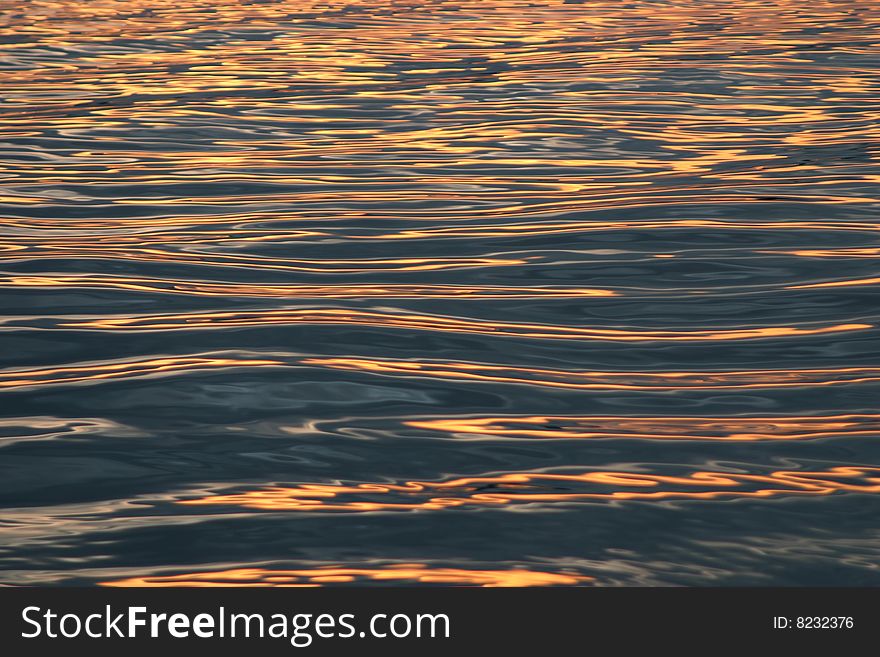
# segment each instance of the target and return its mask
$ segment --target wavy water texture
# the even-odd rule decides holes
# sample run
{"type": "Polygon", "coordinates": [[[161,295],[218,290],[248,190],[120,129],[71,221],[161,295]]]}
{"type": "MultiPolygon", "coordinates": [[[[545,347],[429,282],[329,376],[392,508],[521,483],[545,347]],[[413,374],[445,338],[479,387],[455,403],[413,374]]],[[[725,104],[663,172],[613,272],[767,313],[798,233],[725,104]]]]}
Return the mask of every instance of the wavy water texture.
{"type": "Polygon", "coordinates": [[[485,587],[508,587],[578,585],[588,582],[591,578],[575,574],[528,571],[523,569],[491,570],[470,570],[450,568],[431,568],[421,564],[394,564],[384,568],[339,568],[329,567],[301,570],[273,570],[256,568],[174,575],[162,575],[103,582],[103,586],[120,587],[228,587],[283,587],[322,586],[358,582],[416,582],[420,584],[480,586],[485,587]]]}
{"type": "Polygon", "coordinates": [[[880,5],[864,0],[668,0],[616,3],[604,0],[93,0],[0,1],[0,296],[3,300],[0,429],[0,585],[217,586],[421,585],[540,586],[880,584],[880,415],[880,276],[880,167],[880,5]]]}
{"type": "Polygon", "coordinates": [[[472,505],[495,505],[555,503],[600,500],[648,500],[771,497],[782,495],[827,495],[841,491],[880,493],[879,468],[837,467],[827,472],[781,471],[760,475],[698,471],[682,476],[666,476],[604,471],[572,474],[537,473],[507,473],[495,476],[472,477],[440,482],[408,482],[396,485],[383,484],[335,485],[304,485],[297,487],[270,487],[260,490],[228,495],[218,495],[180,501],[189,505],[233,505],[251,509],[297,511],[324,511],[433,510],[472,505]],[[583,492],[576,489],[563,492],[546,492],[551,488],[574,487],[582,485],[597,484],[601,487],[632,488],[648,487],[649,491],[608,490],[583,492]],[[403,498],[396,501],[339,501],[339,496],[368,497],[395,494],[403,498]],[[671,490],[653,490],[664,484],[671,490]],[[407,501],[411,496],[425,501],[407,501]],[[749,491],[750,486],[761,486],[749,491]]]}

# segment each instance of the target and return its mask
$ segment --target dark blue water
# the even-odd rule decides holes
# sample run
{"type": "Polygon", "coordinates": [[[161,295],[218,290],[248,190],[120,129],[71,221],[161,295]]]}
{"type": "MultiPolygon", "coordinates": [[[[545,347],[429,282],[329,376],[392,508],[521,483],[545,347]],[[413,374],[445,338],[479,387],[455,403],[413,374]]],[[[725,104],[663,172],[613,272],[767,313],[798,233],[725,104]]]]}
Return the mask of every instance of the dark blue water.
{"type": "Polygon", "coordinates": [[[0,290],[3,299],[0,443],[0,585],[410,584],[561,585],[880,585],[880,272],[880,105],[880,5],[862,0],[709,0],[612,2],[442,1],[51,0],[30,3],[2,0],[0,4],[0,290]]]}

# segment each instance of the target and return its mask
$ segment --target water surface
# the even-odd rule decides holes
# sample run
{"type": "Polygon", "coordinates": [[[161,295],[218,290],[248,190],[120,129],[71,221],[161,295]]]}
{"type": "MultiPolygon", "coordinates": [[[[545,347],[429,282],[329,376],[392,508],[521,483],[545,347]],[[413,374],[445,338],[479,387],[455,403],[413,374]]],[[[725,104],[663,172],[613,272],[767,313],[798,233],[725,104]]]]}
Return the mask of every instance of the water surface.
{"type": "Polygon", "coordinates": [[[0,585],[307,585],[374,584],[579,585],[880,585],[880,355],[878,145],[880,134],[880,4],[859,0],[514,1],[510,0],[149,0],[0,0],[0,289],[3,296],[0,443],[0,585]]]}

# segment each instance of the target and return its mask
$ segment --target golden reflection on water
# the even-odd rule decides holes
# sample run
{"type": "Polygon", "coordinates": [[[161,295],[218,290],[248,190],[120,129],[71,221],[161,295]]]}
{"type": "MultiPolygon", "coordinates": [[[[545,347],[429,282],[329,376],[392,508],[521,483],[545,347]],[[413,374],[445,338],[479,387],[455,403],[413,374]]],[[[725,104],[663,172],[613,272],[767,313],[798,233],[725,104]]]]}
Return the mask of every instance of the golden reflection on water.
{"type": "Polygon", "coordinates": [[[12,388],[65,383],[93,382],[111,379],[157,375],[198,370],[206,370],[218,368],[267,366],[282,365],[284,361],[265,359],[238,359],[193,357],[191,358],[158,358],[118,363],[98,363],[86,365],[76,365],[37,369],[6,371],[0,371],[0,388],[12,388]]]}
{"type": "Polygon", "coordinates": [[[432,567],[416,563],[412,564],[394,564],[379,568],[327,567],[308,569],[281,569],[243,568],[220,571],[187,573],[175,575],[152,575],[100,582],[102,586],[115,587],[314,587],[344,583],[369,582],[382,582],[390,584],[413,583],[453,586],[510,587],[585,585],[594,578],[573,573],[544,572],[517,568],[506,570],[470,570],[458,568],[432,567]]]}
{"type": "Polygon", "coordinates": [[[198,296],[221,297],[332,298],[402,298],[409,297],[490,299],[547,297],[552,298],[600,297],[618,296],[616,291],[588,288],[552,288],[458,285],[404,285],[400,284],[348,285],[285,285],[218,283],[207,283],[139,278],[73,276],[13,276],[0,283],[9,287],[109,289],[172,293],[198,296]]]}
{"type": "MultiPolygon", "coordinates": [[[[388,376],[494,384],[511,384],[577,390],[688,390],[794,388],[870,383],[880,381],[880,367],[786,370],[673,372],[578,371],[519,367],[477,363],[408,361],[356,358],[315,358],[275,352],[260,358],[248,357],[228,352],[211,352],[186,356],[74,363],[42,368],[15,368],[0,370],[0,389],[102,382],[110,380],[140,378],[244,368],[325,368],[388,376]]],[[[448,427],[469,425],[473,430],[479,420],[450,420],[448,427]]],[[[790,416],[779,420],[798,422],[797,418],[790,416]]]]}
{"type": "MultiPolygon", "coordinates": [[[[253,257],[218,254],[205,255],[172,253],[163,250],[142,248],[133,246],[125,249],[102,248],[98,250],[88,249],[97,258],[123,258],[127,260],[224,267],[232,269],[289,271],[323,273],[360,273],[372,271],[432,271],[518,265],[527,263],[525,259],[497,258],[402,258],[363,260],[329,260],[321,261],[284,258],[253,257]]],[[[25,259],[81,257],[87,249],[72,250],[68,248],[33,252],[28,251],[19,255],[25,259]]]]}
{"type": "MultiPolygon", "coordinates": [[[[699,229],[771,231],[804,229],[814,231],[880,232],[880,226],[872,223],[850,222],[831,222],[775,221],[749,222],[706,220],[687,220],[669,219],[661,221],[623,221],[611,222],[591,221],[587,222],[567,221],[563,223],[547,222],[537,222],[484,226],[469,226],[442,228],[409,229],[370,237],[367,239],[392,239],[487,238],[518,236],[539,236],[559,234],[589,232],[605,232],[613,230],[661,230],[694,228],[699,229]]],[[[618,208],[630,208],[630,204],[620,203],[616,199],[610,206],[618,208]]],[[[742,199],[729,198],[718,200],[742,203],[742,199]]],[[[684,200],[675,198],[668,202],[684,200]]]]}
{"type": "Polygon", "coordinates": [[[808,284],[802,284],[789,286],[789,289],[803,289],[853,286],[862,285],[875,285],[880,283],[880,277],[871,277],[871,278],[825,282],[808,284]]]}
{"type": "Polygon", "coordinates": [[[349,511],[354,512],[436,510],[466,507],[505,507],[524,504],[552,504],[586,502],[763,499],[790,496],[825,496],[842,492],[868,494],[880,493],[880,467],[861,467],[839,466],[823,471],[776,471],[765,475],[730,472],[695,471],[685,476],[673,476],[617,471],[590,471],[578,473],[524,472],[450,479],[445,481],[410,481],[400,484],[363,483],[354,485],[336,484],[303,484],[296,486],[268,486],[244,492],[180,500],[178,504],[194,506],[227,506],[266,511],[349,511]],[[384,496],[394,497],[388,501],[381,500],[384,496]]]}
{"type": "Polygon", "coordinates": [[[676,417],[672,416],[628,418],[617,416],[602,417],[598,416],[576,417],[570,416],[495,417],[413,420],[404,423],[408,426],[459,435],[478,437],[505,437],[551,439],[593,439],[624,438],[654,440],[709,440],[734,441],[798,440],[845,436],[876,436],[880,431],[880,415],[842,415],[815,417],[808,416],[707,418],[703,417],[676,417]]]}
{"type": "Polygon", "coordinates": [[[639,372],[578,371],[520,367],[474,363],[408,361],[358,358],[304,358],[301,364],[393,376],[434,378],[502,384],[520,384],[573,389],[620,390],[659,390],[790,387],[797,386],[819,386],[880,381],[880,367],[859,367],[830,369],[676,372],[653,371],[639,372]]]}
{"type": "Polygon", "coordinates": [[[870,329],[874,325],[863,323],[847,323],[813,327],[780,326],[726,329],[660,330],[636,329],[632,330],[506,322],[493,322],[432,315],[401,313],[379,313],[352,309],[312,308],[308,309],[288,309],[246,312],[190,313],[186,314],[62,321],[59,326],[73,329],[138,330],[192,329],[201,327],[264,326],[275,324],[346,324],[445,332],[486,334],[537,339],[635,341],[701,341],[738,340],[813,335],[870,329]]]}

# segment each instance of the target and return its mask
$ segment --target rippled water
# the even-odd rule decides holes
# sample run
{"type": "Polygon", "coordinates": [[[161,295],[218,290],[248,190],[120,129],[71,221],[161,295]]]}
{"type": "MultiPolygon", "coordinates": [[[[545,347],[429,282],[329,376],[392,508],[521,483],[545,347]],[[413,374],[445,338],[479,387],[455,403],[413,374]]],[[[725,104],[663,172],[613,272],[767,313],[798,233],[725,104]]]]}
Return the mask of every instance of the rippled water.
{"type": "Polygon", "coordinates": [[[880,148],[880,4],[859,0],[505,1],[0,0],[0,157],[3,270],[0,584],[196,585],[229,584],[729,585],[880,584],[880,352],[878,152],[880,148]]]}

